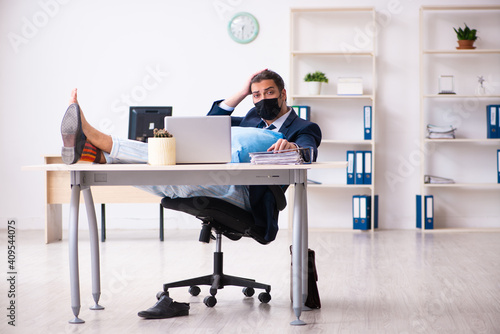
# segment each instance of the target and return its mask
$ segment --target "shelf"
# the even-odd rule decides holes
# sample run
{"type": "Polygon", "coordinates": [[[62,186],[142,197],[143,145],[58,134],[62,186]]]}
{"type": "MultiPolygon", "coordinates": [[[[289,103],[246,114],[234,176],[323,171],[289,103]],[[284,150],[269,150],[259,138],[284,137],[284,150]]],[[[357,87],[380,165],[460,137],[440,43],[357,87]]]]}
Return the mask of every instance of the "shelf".
{"type": "MultiPolygon", "coordinates": [[[[322,184],[308,183],[307,187],[314,191],[323,193],[319,202],[328,210],[330,203],[329,196],[346,196],[345,201],[356,194],[371,195],[373,206],[375,202],[375,158],[375,140],[364,140],[365,105],[371,107],[370,124],[372,135],[376,134],[376,84],[377,80],[376,67],[377,48],[376,43],[377,35],[371,36],[366,44],[357,45],[356,40],[359,28],[369,24],[376,26],[376,12],[374,7],[356,7],[352,8],[341,7],[337,8],[291,8],[290,27],[291,36],[289,48],[290,78],[288,96],[291,105],[305,105],[309,106],[315,122],[320,126],[324,137],[329,138],[321,141],[320,156],[338,156],[346,157],[346,150],[371,151],[371,162],[372,184],[346,184],[346,177],[341,177],[336,173],[325,172],[315,175],[311,179],[323,182],[322,184]],[[338,95],[332,84],[325,90],[326,94],[310,95],[303,80],[304,73],[320,69],[329,77],[363,77],[364,95],[338,95]]],[[[352,206],[347,204],[343,210],[352,215],[352,206]]],[[[370,229],[374,230],[375,219],[373,214],[370,223],[370,229]]],[[[294,217],[292,212],[288,217],[294,217]]]]}
{"type": "Polygon", "coordinates": [[[350,52],[332,51],[333,52],[328,51],[290,51],[293,56],[303,55],[310,56],[374,56],[374,53],[371,51],[350,52]]]}
{"type": "Polygon", "coordinates": [[[454,139],[425,139],[424,142],[429,143],[485,143],[498,144],[500,143],[500,139],[473,139],[461,138],[458,138],[454,139]]]}
{"type": "Polygon", "coordinates": [[[423,54],[472,54],[500,54],[500,49],[479,49],[465,50],[461,49],[463,50],[425,50],[424,49],[423,54]]]}
{"type": "Polygon", "coordinates": [[[294,99],[315,99],[319,100],[324,99],[370,99],[374,100],[372,95],[357,95],[349,96],[329,95],[292,95],[293,100],[294,99]]]}
{"type": "Polygon", "coordinates": [[[373,185],[365,184],[367,185],[361,184],[317,184],[309,183],[308,182],[307,187],[320,188],[343,188],[362,189],[372,189],[373,185]]]}
{"type": "Polygon", "coordinates": [[[500,98],[500,95],[470,95],[450,94],[432,94],[430,95],[423,95],[423,98],[453,98],[455,99],[472,98],[487,99],[500,98]]]}
{"type": "Polygon", "coordinates": [[[373,7],[342,7],[334,8],[329,7],[325,8],[291,8],[291,12],[293,13],[316,12],[322,13],[323,12],[357,12],[362,11],[371,12],[375,11],[373,7]]]}
{"type": "MultiPolygon", "coordinates": [[[[490,153],[500,147],[500,139],[486,139],[487,120],[485,104],[500,104],[500,94],[494,90],[489,91],[488,95],[475,95],[477,85],[470,79],[478,76],[499,73],[500,48],[498,36],[500,5],[475,5],[470,1],[471,5],[448,6],[444,5],[421,6],[419,15],[420,35],[419,47],[420,71],[419,75],[420,91],[420,139],[421,151],[419,164],[420,174],[419,184],[421,199],[419,216],[424,219],[426,211],[425,195],[433,194],[434,225],[436,229],[421,229],[427,233],[454,231],[489,230],[476,223],[479,209],[488,219],[484,226],[495,220],[494,226],[499,227],[500,218],[494,198],[500,193],[500,183],[496,183],[496,174],[497,162],[490,153]],[[459,138],[451,139],[428,139],[425,126],[439,119],[446,122],[465,122],[468,131],[459,138]],[[474,49],[457,49],[456,34],[453,33],[452,26],[461,25],[464,21],[475,26],[485,46],[474,49]],[[433,78],[440,74],[453,74],[459,79],[455,89],[458,94],[439,94],[433,78]],[[434,168],[451,172],[461,180],[450,184],[424,183],[425,176],[434,168]],[[460,118],[447,117],[449,113],[461,114],[460,118]],[[438,228],[443,222],[451,227],[438,228]],[[459,224],[471,228],[453,228],[459,224]],[[483,197],[491,199],[492,203],[483,201],[483,197]],[[453,215],[458,215],[460,219],[454,219],[453,215]],[[466,114],[460,113],[466,109],[466,114]],[[478,204],[485,204],[484,208],[478,204]]],[[[491,84],[495,85],[495,79],[488,77],[491,84]]]]}
{"type": "Polygon", "coordinates": [[[500,6],[422,6],[421,9],[427,11],[444,11],[463,10],[467,10],[465,11],[474,10],[500,10],[500,6]]]}
{"type": "Polygon", "coordinates": [[[359,145],[371,145],[373,144],[373,140],[344,140],[326,139],[322,139],[321,143],[324,144],[345,144],[350,145],[348,144],[359,145]]]}
{"type": "Polygon", "coordinates": [[[455,183],[453,184],[424,184],[424,187],[429,188],[491,188],[495,189],[496,188],[500,189],[500,183],[455,183]]]}

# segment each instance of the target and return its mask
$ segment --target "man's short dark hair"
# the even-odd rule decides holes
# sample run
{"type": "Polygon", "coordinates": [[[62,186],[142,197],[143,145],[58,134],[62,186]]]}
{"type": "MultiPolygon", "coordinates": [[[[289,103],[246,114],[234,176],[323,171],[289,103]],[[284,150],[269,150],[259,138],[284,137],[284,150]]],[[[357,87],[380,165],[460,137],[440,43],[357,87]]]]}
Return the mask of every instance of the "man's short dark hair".
{"type": "Polygon", "coordinates": [[[275,72],[270,70],[264,70],[253,77],[251,81],[251,84],[256,83],[258,83],[264,80],[273,80],[277,87],[280,93],[284,88],[285,87],[284,82],[281,76],[275,72]]]}

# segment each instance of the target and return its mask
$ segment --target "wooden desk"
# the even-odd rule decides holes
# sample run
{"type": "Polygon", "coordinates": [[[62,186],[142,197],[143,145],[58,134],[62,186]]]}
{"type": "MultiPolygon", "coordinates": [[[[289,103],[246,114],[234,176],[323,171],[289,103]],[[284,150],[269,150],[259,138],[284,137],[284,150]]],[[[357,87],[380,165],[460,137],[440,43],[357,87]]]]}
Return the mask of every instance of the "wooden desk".
{"type": "MultiPolygon", "coordinates": [[[[69,204],[71,196],[70,177],[70,172],[66,170],[45,170],[46,207],[45,210],[45,242],[49,243],[62,240],[62,204],[69,204]]],[[[93,198],[95,203],[155,203],[160,204],[161,198],[134,187],[132,186],[103,186],[101,187],[95,187],[92,191],[93,198]]],[[[63,164],[61,156],[48,155],[44,157],[44,164],[63,164]]],[[[81,203],[84,203],[82,198],[81,203]]]]}

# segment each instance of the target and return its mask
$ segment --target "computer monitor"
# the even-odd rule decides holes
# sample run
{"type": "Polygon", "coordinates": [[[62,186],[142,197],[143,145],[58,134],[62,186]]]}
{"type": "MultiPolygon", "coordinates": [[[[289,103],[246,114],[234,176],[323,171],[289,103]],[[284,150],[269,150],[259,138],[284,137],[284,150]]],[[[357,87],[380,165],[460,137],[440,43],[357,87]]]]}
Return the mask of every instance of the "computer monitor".
{"type": "Polygon", "coordinates": [[[129,111],[129,127],[128,138],[134,140],[146,142],[149,137],[153,137],[153,132],[155,128],[162,129],[164,128],[164,120],[165,116],[172,116],[172,106],[155,106],[151,107],[139,106],[130,106],[129,111]]]}

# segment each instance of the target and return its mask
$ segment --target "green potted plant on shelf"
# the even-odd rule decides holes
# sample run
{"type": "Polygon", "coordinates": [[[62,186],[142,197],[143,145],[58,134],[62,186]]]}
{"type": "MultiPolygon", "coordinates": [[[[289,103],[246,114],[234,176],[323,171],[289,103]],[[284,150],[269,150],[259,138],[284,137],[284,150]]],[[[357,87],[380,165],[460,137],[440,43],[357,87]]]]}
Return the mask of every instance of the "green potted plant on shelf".
{"type": "Polygon", "coordinates": [[[156,166],[161,165],[176,165],[176,143],[175,139],[172,134],[167,131],[163,129],[158,129],[154,128],[154,136],[148,139],[148,164],[156,166]]]}
{"type": "Polygon", "coordinates": [[[313,73],[307,73],[303,80],[308,84],[309,93],[312,95],[319,95],[321,91],[321,87],[322,83],[328,83],[328,79],[325,74],[325,73],[318,71],[317,71],[313,73]]]}
{"type": "Polygon", "coordinates": [[[473,47],[474,42],[477,38],[476,34],[478,30],[474,29],[470,29],[464,22],[466,28],[462,29],[460,26],[458,29],[454,28],[455,32],[456,32],[459,46],[458,45],[457,49],[475,49],[474,45],[473,47]]]}

